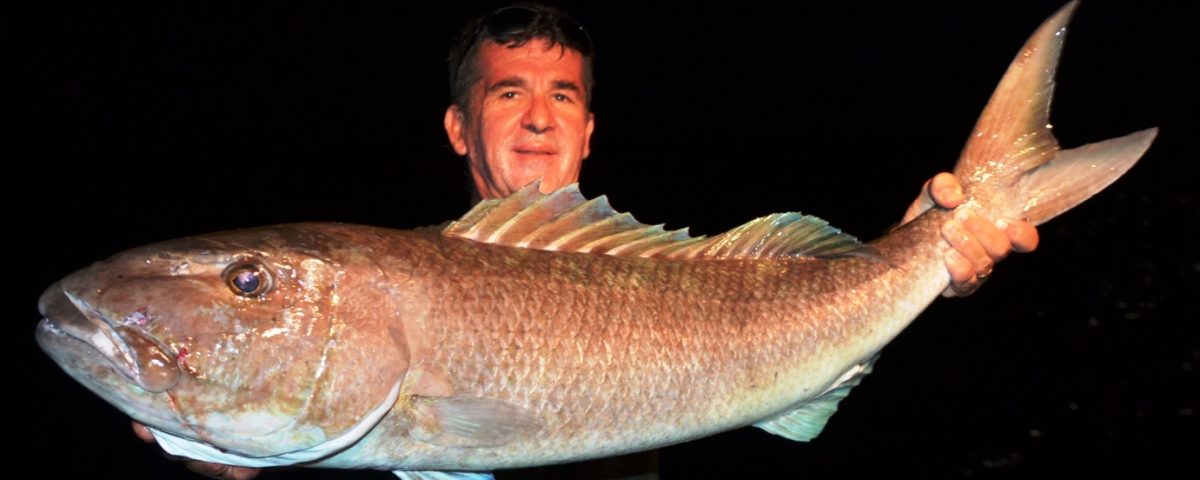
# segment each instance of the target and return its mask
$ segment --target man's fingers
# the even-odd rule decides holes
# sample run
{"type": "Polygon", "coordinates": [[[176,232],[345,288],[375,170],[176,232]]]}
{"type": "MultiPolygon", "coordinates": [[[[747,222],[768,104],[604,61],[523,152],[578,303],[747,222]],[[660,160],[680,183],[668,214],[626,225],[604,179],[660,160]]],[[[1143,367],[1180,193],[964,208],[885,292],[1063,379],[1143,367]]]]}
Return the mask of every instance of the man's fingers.
{"type": "Polygon", "coordinates": [[[906,211],[900,223],[902,225],[907,223],[914,219],[922,213],[932,207],[934,203],[929,193],[930,186],[932,182],[932,178],[923,185],[918,196],[910,205],[906,211]]]}
{"type": "Polygon", "coordinates": [[[943,291],[943,296],[947,297],[964,296],[969,295],[979,287],[980,283],[976,276],[975,269],[972,264],[956,250],[951,249],[946,252],[944,256],[945,262],[951,277],[950,287],[943,291]]]}
{"type": "Polygon", "coordinates": [[[227,465],[196,461],[184,461],[187,469],[209,478],[219,479],[226,478],[222,475],[231,467],[227,465]]]}
{"type": "Polygon", "coordinates": [[[992,261],[987,265],[988,269],[996,262],[1005,258],[1012,248],[1010,241],[1006,232],[993,223],[984,218],[977,215],[966,215],[966,219],[962,220],[962,224],[966,229],[984,249],[992,261]]]}
{"type": "Polygon", "coordinates": [[[1028,222],[1011,220],[1007,221],[1002,220],[997,223],[997,227],[1002,227],[1011,244],[1014,251],[1019,252],[1030,252],[1036,249],[1040,240],[1039,235],[1035,227],[1028,222]]]}
{"type": "Polygon", "coordinates": [[[253,468],[232,466],[221,464],[198,461],[187,461],[186,465],[188,469],[194,472],[207,477],[222,480],[249,480],[255,478],[261,469],[253,468]]]}
{"type": "Polygon", "coordinates": [[[985,276],[990,274],[994,262],[982,244],[974,237],[968,231],[960,220],[954,219],[944,223],[942,230],[942,236],[972,267],[972,274],[985,276]]]}
{"type": "Polygon", "coordinates": [[[227,468],[226,473],[223,477],[228,480],[250,480],[256,477],[262,470],[257,468],[243,467],[231,466],[227,468]]]}
{"type": "Polygon", "coordinates": [[[901,221],[901,225],[907,223],[935,205],[949,209],[955,208],[963,202],[965,198],[961,185],[953,174],[942,172],[924,183],[917,198],[910,205],[901,221]]]}
{"type": "Polygon", "coordinates": [[[927,193],[934,203],[941,207],[949,209],[955,208],[962,203],[965,199],[964,193],[961,185],[956,178],[952,174],[943,172],[937,175],[927,183],[927,193]]]}
{"type": "MultiPolygon", "coordinates": [[[[1006,257],[1010,251],[1025,252],[1034,250],[1037,246],[1039,239],[1036,229],[1027,222],[1012,220],[1001,220],[995,222],[964,210],[942,225],[942,236],[953,248],[945,254],[945,262],[951,278],[951,285],[942,293],[946,296],[965,296],[973,292],[989,277],[996,262],[1006,257]]],[[[958,208],[966,199],[962,186],[951,173],[940,173],[925,183],[919,196],[910,206],[901,223],[907,223],[935,205],[948,209],[958,208]]]]}
{"type": "Polygon", "coordinates": [[[155,439],[152,434],[146,426],[135,421],[136,422],[132,422],[132,427],[134,432],[137,437],[146,442],[151,443],[155,443],[155,439]]]}
{"type": "MultiPolygon", "coordinates": [[[[193,460],[164,453],[166,457],[173,460],[183,460],[188,469],[201,475],[211,478],[225,480],[249,480],[255,478],[261,470],[257,468],[241,467],[193,460]]],[[[154,444],[155,439],[147,427],[139,422],[131,422],[134,433],[142,440],[154,444]]]]}

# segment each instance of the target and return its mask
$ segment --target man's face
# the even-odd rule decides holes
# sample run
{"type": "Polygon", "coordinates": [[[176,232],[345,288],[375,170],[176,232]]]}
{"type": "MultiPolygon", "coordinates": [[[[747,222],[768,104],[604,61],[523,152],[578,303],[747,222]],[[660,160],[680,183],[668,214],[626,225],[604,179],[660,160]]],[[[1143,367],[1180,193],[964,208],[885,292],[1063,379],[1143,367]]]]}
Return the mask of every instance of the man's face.
{"type": "Polygon", "coordinates": [[[541,191],[547,193],[577,181],[582,161],[589,153],[589,139],[594,127],[593,116],[587,109],[583,78],[583,60],[578,52],[558,46],[549,48],[543,39],[535,39],[518,48],[509,48],[490,41],[480,46],[478,59],[481,78],[470,90],[470,112],[462,112],[459,106],[453,105],[447,110],[444,127],[457,154],[468,156],[476,186],[482,198],[502,198],[541,178],[541,191]]]}

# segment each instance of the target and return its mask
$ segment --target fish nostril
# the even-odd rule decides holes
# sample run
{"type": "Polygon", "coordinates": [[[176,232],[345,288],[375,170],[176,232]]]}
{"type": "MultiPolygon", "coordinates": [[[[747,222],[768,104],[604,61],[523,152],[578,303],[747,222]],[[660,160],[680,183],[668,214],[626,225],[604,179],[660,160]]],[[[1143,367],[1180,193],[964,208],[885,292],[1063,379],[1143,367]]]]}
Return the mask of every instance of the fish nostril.
{"type": "Polygon", "coordinates": [[[153,318],[149,313],[147,307],[142,307],[127,315],[122,319],[122,323],[124,326],[135,327],[144,327],[150,323],[153,318]]]}

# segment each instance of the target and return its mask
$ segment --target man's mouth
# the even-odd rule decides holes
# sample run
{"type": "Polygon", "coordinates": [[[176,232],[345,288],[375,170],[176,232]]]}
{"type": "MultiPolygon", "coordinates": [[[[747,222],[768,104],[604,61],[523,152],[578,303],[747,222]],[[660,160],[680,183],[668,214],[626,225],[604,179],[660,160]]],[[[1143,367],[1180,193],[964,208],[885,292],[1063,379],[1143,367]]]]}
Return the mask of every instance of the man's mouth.
{"type": "Polygon", "coordinates": [[[549,156],[554,155],[557,153],[554,149],[547,147],[527,147],[523,146],[512,149],[514,152],[521,155],[542,155],[549,156]]]}

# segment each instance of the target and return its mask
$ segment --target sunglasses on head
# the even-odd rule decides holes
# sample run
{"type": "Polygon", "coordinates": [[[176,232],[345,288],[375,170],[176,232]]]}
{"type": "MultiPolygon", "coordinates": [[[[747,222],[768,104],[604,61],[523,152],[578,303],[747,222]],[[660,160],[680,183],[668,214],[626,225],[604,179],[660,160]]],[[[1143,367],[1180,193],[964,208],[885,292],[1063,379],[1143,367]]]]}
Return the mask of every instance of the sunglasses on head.
{"type": "Polygon", "coordinates": [[[491,13],[484,21],[484,27],[492,37],[502,41],[526,33],[531,26],[540,18],[545,17],[553,21],[563,38],[557,39],[566,46],[577,51],[586,56],[592,54],[592,45],[590,37],[585,29],[578,23],[566,16],[535,10],[529,7],[518,5],[503,7],[491,13]]]}

